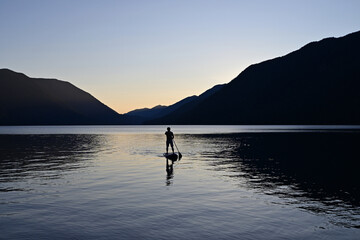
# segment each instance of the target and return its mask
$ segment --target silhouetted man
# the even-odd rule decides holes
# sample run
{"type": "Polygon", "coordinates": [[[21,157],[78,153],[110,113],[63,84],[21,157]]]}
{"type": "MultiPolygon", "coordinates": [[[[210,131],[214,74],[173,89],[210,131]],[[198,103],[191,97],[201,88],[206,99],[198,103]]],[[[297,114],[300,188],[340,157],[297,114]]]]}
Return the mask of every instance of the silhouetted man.
{"type": "Polygon", "coordinates": [[[171,145],[172,151],[174,154],[173,140],[174,136],[173,132],[170,131],[170,127],[168,127],[166,133],[165,131],[166,139],[166,153],[168,153],[168,149],[169,145],[171,145]]]}

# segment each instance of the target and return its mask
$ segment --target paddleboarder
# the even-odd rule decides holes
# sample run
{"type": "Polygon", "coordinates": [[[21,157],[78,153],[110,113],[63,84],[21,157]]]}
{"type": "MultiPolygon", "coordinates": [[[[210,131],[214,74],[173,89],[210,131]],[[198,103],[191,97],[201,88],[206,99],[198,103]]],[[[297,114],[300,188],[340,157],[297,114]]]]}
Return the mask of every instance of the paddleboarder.
{"type": "Polygon", "coordinates": [[[170,131],[170,127],[167,127],[167,131],[165,132],[166,138],[166,152],[168,155],[168,148],[170,144],[172,149],[172,151],[174,155],[174,150],[173,143],[174,135],[172,131],[170,131]]]}

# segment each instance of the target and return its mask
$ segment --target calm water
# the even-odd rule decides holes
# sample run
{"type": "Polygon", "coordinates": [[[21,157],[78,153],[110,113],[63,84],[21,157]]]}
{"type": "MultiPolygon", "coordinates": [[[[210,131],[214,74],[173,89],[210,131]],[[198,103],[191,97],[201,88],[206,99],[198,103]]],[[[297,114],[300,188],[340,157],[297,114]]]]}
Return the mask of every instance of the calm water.
{"type": "Polygon", "coordinates": [[[81,127],[0,127],[0,239],[359,239],[360,233],[360,129],[356,126],[323,126],[173,126],[177,145],[184,158],[171,165],[162,156],[165,146],[165,126],[142,126],[100,127],[85,126],[81,127]]]}

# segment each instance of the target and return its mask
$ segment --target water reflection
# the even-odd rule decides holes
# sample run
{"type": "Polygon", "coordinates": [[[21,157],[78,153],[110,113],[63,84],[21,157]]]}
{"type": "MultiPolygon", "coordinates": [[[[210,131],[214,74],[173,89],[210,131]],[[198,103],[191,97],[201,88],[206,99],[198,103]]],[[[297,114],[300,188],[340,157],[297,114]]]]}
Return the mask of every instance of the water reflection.
{"type": "Polygon", "coordinates": [[[170,160],[167,157],[166,160],[166,173],[167,171],[166,180],[166,185],[168,186],[172,184],[173,174],[174,168],[173,170],[174,161],[170,160]]]}
{"type": "Polygon", "coordinates": [[[358,235],[359,209],[357,162],[360,155],[357,149],[360,137],[356,134],[315,134],[256,133],[250,134],[217,134],[211,135],[177,134],[177,143],[185,157],[179,162],[164,162],[163,151],[163,134],[142,134],[68,135],[64,134],[48,135],[14,135],[0,136],[0,187],[4,192],[0,192],[0,222],[4,229],[1,236],[5,239],[46,239],[58,236],[68,239],[97,239],[101,238],[118,239],[168,239],[170,235],[180,239],[337,239],[352,239],[358,235]],[[176,185],[173,179],[176,172],[176,185]]]}
{"type": "MultiPolygon", "coordinates": [[[[98,152],[104,137],[100,135],[0,135],[0,183],[8,183],[17,181],[21,181],[26,178],[35,178],[56,179],[66,172],[84,167],[86,160],[90,158],[93,154],[98,152]]],[[[14,189],[1,184],[0,191],[12,191],[27,190],[18,188],[14,189]]]]}
{"type": "Polygon", "coordinates": [[[166,185],[168,186],[172,184],[172,180],[174,176],[174,164],[179,162],[182,158],[182,155],[179,151],[179,157],[176,156],[176,158],[172,157],[170,158],[166,157],[166,174],[167,172],[166,179],[166,185]]]}
{"type": "Polygon", "coordinates": [[[278,196],[287,204],[296,204],[301,208],[317,214],[323,214],[329,217],[332,223],[347,227],[360,228],[360,174],[358,173],[360,164],[360,133],[278,133],[256,134],[203,135],[191,136],[196,141],[205,141],[212,146],[202,154],[211,166],[213,170],[222,171],[225,176],[245,182],[246,187],[257,190],[263,193],[278,196]]]}

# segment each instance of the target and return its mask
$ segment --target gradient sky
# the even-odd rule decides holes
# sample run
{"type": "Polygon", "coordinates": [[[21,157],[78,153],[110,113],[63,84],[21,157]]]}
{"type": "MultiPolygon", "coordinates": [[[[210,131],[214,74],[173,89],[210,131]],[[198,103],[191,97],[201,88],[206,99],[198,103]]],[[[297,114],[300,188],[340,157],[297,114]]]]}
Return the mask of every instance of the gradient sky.
{"type": "Polygon", "coordinates": [[[55,78],[68,81],[91,94],[118,112],[123,113],[136,108],[151,107],[159,104],[169,105],[188,96],[201,93],[216,84],[229,82],[249,65],[286,54],[301,47],[309,42],[332,36],[338,37],[360,30],[360,0],[300,0],[252,0],[246,1],[216,0],[131,0],[125,1],[96,0],[75,0],[0,0],[0,68],[9,68],[18,72],[22,72],[31,77],[55,78]]]}

